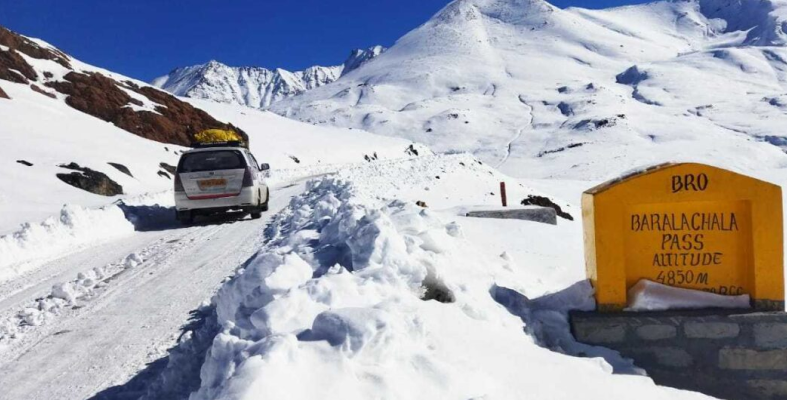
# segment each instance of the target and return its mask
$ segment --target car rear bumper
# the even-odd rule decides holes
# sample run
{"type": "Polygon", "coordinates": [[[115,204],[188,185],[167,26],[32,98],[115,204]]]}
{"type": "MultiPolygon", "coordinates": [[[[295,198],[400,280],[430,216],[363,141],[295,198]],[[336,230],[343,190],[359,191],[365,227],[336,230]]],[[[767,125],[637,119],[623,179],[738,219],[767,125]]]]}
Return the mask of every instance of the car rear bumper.
{"type": "Polygon", "coordinates": [[[256,188],[251,187],[241,189],[241,193],[235,196],[214,198],[189,199],[184,192],[175,192],[175,203],[177,211],[200,210],[205,210],[214,209],[218,211],[224,209],[242,209],[257,206],[257,199],[255,193],[256,188]]]}

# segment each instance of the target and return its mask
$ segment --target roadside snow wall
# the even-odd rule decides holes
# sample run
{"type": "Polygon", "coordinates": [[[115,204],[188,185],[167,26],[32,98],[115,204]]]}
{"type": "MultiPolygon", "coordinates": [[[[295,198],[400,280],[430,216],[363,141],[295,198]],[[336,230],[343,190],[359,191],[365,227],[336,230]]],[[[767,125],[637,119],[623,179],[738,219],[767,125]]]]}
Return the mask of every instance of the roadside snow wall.
{"type": "Polygon", "coordinates": [[[346,399],[481,399],[544,398],[629,399],[632,392],[643,398],[700,398],[653,385],[648,378],[613,375],[610,366],[601,359],[568,357],[542,348],[523,329],[523,322],[492,297],[497,282],[490,270],[503,267],[504,259],[480,251],[464,237],[462,227],[449,216],[397,200],[385,200],[362,194],[352,184],[334,177],[309,182],[305,193],[292,199],[290,206],[274,218],[266,233],[267,245],[224,284],[213,299],[219,329],[201,367],[199,390],[191,394],[190,400],[258,398],[295,400],[321,398],[346,399]],[[426,287],[438,287],[451,294],[440,301],[424,301],[426,287]],[[570,375],[571,385],[564,384],[570,375]]]}
{"type": "Polygon", "coordinates": [[[62,208],[60,215],[51,217],[40,223],[26,223],[16,232],[0,237],[0,282],[17,276],[35,267],[31,262],[57,256],[89,244],[99,243],[134,232],[134,225],[126,219],[124,212],[116,204],[97,209],[91,209],[73,205],[67,205],[62,208]]]}

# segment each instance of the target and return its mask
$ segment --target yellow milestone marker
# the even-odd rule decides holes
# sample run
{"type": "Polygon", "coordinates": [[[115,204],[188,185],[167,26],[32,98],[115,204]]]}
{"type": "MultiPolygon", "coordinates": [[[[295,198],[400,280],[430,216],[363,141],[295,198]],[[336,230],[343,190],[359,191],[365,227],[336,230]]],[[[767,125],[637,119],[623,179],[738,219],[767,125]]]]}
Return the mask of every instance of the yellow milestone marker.
{"type": "Polygon", "coordinates": [[[595,288],[599,311],[620,311],[627,305],[627,290],[643,278],[671,286],[700,290],[726,295],[750,294],[755,309],[784,311],[782,194],[779,186],[718,168],[699,164],[664,164],[602,184],[585,192],[582,201],[587,273],[595,288]]]}

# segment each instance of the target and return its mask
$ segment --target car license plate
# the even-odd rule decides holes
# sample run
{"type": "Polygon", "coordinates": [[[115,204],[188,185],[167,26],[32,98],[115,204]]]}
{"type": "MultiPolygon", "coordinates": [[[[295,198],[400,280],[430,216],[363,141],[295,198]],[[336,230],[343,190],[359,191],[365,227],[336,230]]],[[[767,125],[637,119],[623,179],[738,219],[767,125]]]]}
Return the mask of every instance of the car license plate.
{"type": "Polygon", "coordinates": [[[208,179],[206,180],[202,180],[198,181],[198,185],[201,191],[202,190],[206,190],[217,187],[226,186],[226,179],[208,179]]]}

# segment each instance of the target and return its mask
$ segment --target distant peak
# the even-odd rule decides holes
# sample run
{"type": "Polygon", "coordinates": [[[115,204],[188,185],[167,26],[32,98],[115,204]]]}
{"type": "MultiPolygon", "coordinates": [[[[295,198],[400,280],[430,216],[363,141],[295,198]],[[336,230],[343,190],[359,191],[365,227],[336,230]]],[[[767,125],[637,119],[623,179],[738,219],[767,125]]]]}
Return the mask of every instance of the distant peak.
{"type": "Polygon", "coordinates": [[[348,73],[357,69],[364,64],[379,56],[387,50],[385,47],[379,45],[364,49],[357,49],[353,50],[347,60],[344,62],[343,67],[342,75],[346,75],[348,73]]]}
{"type": "Polygon", "coordinates": [[[470,21],[478,19],[482,16],[486,16],[507,23],[517,24],[530,21],[535,17],[541,17],[552,13],[559,9],[544,0],[455,0],[433,17],[432,21],[440,23],[470,21]]]}
{"type": "Polygon", "coordinates": [[[215,60],[211,60],[204,64],[205,67],[224,67],[227,65],[215,60]]]}

